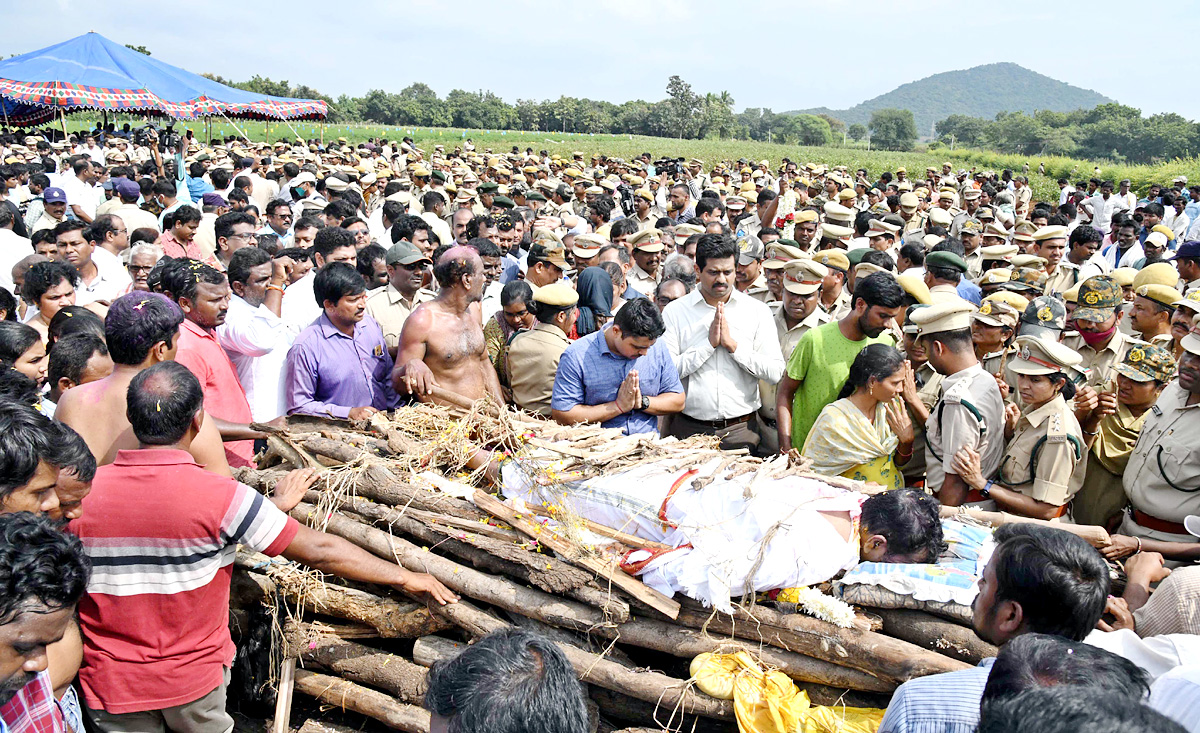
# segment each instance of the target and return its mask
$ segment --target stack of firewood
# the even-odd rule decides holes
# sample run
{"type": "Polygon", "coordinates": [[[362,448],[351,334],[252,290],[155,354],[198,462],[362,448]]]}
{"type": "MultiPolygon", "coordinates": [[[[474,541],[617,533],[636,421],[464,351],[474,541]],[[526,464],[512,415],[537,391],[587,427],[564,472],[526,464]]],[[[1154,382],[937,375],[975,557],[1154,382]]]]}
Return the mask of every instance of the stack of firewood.
{"type": "MultiPolygon", "coordinates": [[[[648,460],[673,461],[680,468],[711,460],[719,451],[709,439],[678,441],[628,436],[593,426],[568,427],[442,394],[444,405],[405,407],[389,420],[379,416],[368,424],[293,418],[286,430],[273,432],[257,469],[242,469],[236,478],[267,494],[287,471],[304,466],[322,468],[321,478],[291,514],[299,521],[335,535],[410,570],[430,573],[462,597],[460,603],[433,608],[390,589],[366,587],[261,555],[239,554],[234,581],[232,624],[237,635],[251,604],[267,604],[276,621],[273,670],[278,693],[275,730],[286,731],[293,691],[411,733],[428,731],[429,716],[421,707],[427,667],[456,654],[477,637],[510,625],[529,627],[555,640],[587,687],[597,725],[605,731],[621,726],[731,728],[735,723],[732,702],[708,697],[687,682],[687,662],[702,652],[745,650],[794,679],[815,703],[882,707],[898,684],[919,676],[963,669],[996,651],[963,625],[921,611],[858,609],[853,626],[845,629],[800,613],[785,613],[767,603],[745,603],[732,615],[715,613],[686,598],[667,598],[619,570],[611,554],[583,545],[545,519],[546,510],[526,505],[519,511],[490,492],[479,450],[517,454],[524,450],[553,451],[575,472],[596,475],[648,460]]],[[[726,452],[726,472],[761,471],[773,477],[798,468],[726,452]]],[[[611,541],[611,549],[654,548],[656,544],[588,522],[584,528],[611,541]]],[[[305,722],[305,731],[336,730],[336,725],[315,719],[305,722]]],[[[838,486],[847,480],[818,477],[838,486]]]]}

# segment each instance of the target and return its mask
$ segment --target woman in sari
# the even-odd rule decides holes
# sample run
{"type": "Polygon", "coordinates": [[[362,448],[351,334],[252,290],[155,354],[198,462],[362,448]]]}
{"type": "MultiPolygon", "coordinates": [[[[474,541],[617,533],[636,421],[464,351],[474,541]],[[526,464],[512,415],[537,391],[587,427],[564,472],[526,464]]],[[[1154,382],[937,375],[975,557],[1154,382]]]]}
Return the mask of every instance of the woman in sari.
{"type": "Polygon", "coordinates": [[[612,279],[606,270],[600,267],[593,266],[586,268],[579,274],[576,285],[579,298],[577,306],[579,313],[576,323],[577,336],[581,337],[602,329],[612,317],[613,288],[612,279]]]}
{"type": "MultiPolygon", "coordinates": [[[[1086,482],[1072,500],[1072,519],[1079,524],[1098,525],[1113,530],[1119,525],[1127,500],[1122,481],[1127,463],[1149,411],[1166,385],[1174,376],[1176,362],[1168,349],[1160,345],[1136,345],[1128,351],[1122,363],[1116,366],[1116,390],[1100,392],[1097,406],[1080,422],[1084,440],[1088,448],[1086,482]]],[[[1136,548],[1137,543],[1126,537],[1129,548],[1136,548]]]]}
{"type": "Polygon", "coordinates": [[[871,344],[858,353],[838,400],[825,407],[810,430],[801,453],[813,462],[812,468],[815,472],[877,483],[889,489],[904,488],[904,479],[900,469],[912,456],[914,429],[903,403],[898,398],[904,387],[908,364],[900,350],[886,344],[871,344]]]}
{"type": "Polygon", "coordinates": [[[523,280],[515,280],[508,283],[502,288],[500,297],[501,307],[484,325],[483,331],[489,358],[495,368],[506,399],[510,397],[508,377],[505,367],[507,347],[512,338],[517,332],[530,329],[537,322],[532,310],[533,302],[533,292],[531,286],[523,280]]]}

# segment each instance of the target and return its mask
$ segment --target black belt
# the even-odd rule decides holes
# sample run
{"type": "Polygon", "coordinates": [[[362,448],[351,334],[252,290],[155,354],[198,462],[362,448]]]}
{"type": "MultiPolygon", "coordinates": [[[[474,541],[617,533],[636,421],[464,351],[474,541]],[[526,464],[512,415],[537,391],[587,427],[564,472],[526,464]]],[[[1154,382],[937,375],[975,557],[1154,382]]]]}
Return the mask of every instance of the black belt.
{"type": "Polygon", "coordinates": [[[698,419],[685,415],[687,419],[714,429],[725,429],[732,426],[748,422],[752,419],[755,413],[754,412],[738,417],[715,420],[704,420],[698,419]]]}

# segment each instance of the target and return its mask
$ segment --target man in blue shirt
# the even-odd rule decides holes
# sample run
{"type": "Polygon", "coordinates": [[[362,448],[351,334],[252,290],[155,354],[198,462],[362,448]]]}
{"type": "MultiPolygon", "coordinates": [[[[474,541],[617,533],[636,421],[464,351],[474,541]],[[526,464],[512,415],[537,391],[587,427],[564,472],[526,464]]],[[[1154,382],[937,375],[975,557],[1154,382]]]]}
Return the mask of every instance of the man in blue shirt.
{"type": "Polygon", "coordinates": [[[551,403],[552,415],[557,422],[568,425],[582,422],[599,423],[604,427],[621,427],[626,434],[645,433],[657,434],[658,416],[679,413],[685,405],[684,389],[666,345],[656,340],[666,331],[663,320],[655,304],[644,297],[627,302],[616,314],[613,324],[607,329],[590,334],[572,343],[561,356],[555,379],[551,403]]]}
{"type": "MultiPolygon", "coordinates": [[[[973,627],[980,638],[999,646],[1024,633],[1050,634],[1081,642],[1095,627],[1105,609],[1110,586],[1107,565],[1098,551],[1078,536],[1062,530],[1030,524],[1013,524],[1000,527],[994,533],[996,548],[978,583],[979,590],[973,605],[973,627]]],[[[981,699],[995,658],[987,658],[976,668],[918,678],[905,683],[896,690],[877,733],[974,733],[979,722],[981,699]]]]}

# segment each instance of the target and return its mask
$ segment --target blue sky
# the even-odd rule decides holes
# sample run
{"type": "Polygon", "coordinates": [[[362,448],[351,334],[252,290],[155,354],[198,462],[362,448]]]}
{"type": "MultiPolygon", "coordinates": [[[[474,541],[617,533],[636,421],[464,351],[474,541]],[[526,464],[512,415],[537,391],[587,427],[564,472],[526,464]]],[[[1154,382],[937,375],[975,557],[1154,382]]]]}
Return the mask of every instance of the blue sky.
{"type": "MultiPolygon", "coordinates": [[[[4,54],[35,50],[93,29],[120,43],[145,44],[160,60],[241,81],[255,74],[310,85],[329,95],[360,95],[373,88],[395,91],[421,80],[443,96],[452,89],[489,89],[507,100],[556,98],[563,94],[615,101],[664,98],[667,76],[678,73],[699,92],[729,90],[737,109],[767,106],[777,111],[820,106],[843,109],[926,75],[1006,60],[1150,112],[1173,111],[1200,120],[1200,99],[1179,91],[1179,82],[1166,78],[1163,62],[1187,63],[1184,54],[1173,58],[1169,43],[1147,56],[1148,33],[1138,30],[1137,3],[1096,0],[1068,11],[1064,4],[1015,0],[993,5],[946,0],[906,3],[878,0],[611,0],[587,2],[532,0],[431,0],[261,3],[212,0],[199,4],[120,1],[102,7],[78,0],[49,0],[6,8],[7,27],[21,30],[9,35],[4,54]]],[[[1169,39],[1192,39],[1200,28],[1200,2],[1153,10],[1153,27],[1170,22],[1169,39]]]]}

